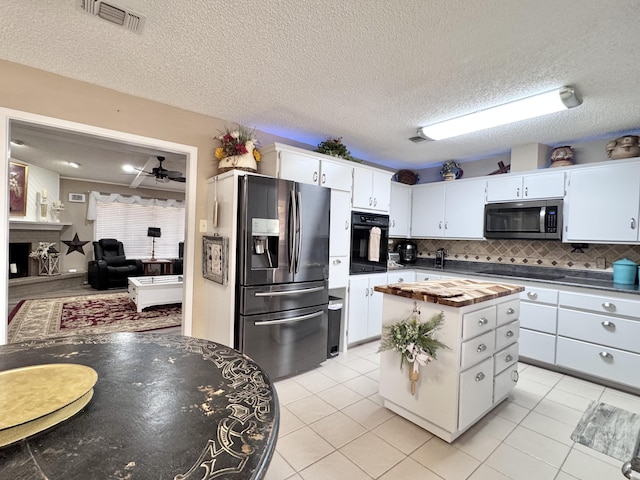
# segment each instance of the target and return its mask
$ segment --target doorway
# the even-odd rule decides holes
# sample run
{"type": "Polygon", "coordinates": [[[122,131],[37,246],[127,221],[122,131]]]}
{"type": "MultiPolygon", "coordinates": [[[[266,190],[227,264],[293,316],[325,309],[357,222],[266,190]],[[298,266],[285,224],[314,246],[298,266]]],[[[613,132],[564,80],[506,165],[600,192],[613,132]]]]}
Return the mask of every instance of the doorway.
{"type": "MultiPolygon", "coordinates": [[[[119,144],[124,148],[139,152],[161,152],[168,156],[175,156],[185,159],[185,200],[186,204],[185,221],[185,248],[189,251],[193,251],[195,234],[195,214],[197,159],[197,148],[195,147],[117,131],[9,109],[0,108],[0,121],[4,126],[0,132],[0,147],[4,153],[4,168],[0,169],[0,180],[7,186],[9,179],[9,160],[11,133],[12,126],[31,125],[35,128],[49,131],[53,136],[54,134],[81,136],[88,142],[119,144]]],[[[193,255],[189,255],[184,261],[184,285],[182,335],[190,335],[192,328],[192,299],[193,293],[192,276],[194,267],[193,255]]],[[[0,263],[9,266],[9,253],[8,249],[10,220],[9,215],[8,195],[4,195],[0,201],[2,223],[0,225],[0,236],[6,247],[0,250],[0,263]]],[[[2,293],[0,306],[5,312],[5,320],[8,315],[8,280],[9,276],[8,272],[4,275],[0,275],[0,289],[2,293]]],[[[7,320],[0,322],[0,344],[7,343],[7,320]]]]}

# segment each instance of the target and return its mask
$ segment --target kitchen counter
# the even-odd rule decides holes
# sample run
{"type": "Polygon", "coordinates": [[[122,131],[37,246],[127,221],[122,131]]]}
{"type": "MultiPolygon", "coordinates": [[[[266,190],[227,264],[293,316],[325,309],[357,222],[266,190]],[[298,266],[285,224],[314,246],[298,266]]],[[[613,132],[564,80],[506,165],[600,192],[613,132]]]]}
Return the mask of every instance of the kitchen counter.
{"type": "Polygon", "coordinates": [[[525,291],[523,286],[466,279],[451,279],[447,280],[407,283],[401,283],[375,287],[375,291],[387,294],[400,296],[426,302],[455,307],[462,307],[525,291]]]}
{"type": "Polygon", "coordinates": [[[444,269],[435,268],[433,259],[420,259],[414,264],[405,266],[406,269],[425,270],[442,275],[450,274],[469,275],[475,275],[490,278],[496,278],[502,280],[506,277],[515,281],[532,281],[548,284],[589,288],[599,290],[633,294],[640,295],[640,285],[628,285],[613,283],[613,272],[576,270],[522,265],[508,265],[480,262],[474,262],[450,260],[446,262],[444,269]]]}

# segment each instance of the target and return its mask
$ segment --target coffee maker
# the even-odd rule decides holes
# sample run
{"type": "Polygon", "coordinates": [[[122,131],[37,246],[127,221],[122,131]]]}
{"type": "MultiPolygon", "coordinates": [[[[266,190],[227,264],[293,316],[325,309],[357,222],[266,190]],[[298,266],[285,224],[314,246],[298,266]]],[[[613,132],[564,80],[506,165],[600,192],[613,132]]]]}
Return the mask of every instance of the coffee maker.
{"type": "Polygon", "coordinates": [[[397,250],[399,254],[400,258],[400,263],[404,264],[411,263],[415,263],[417,259],[417,246],[414,242],[407,240],[400,242],[397,246],[397,250]]]}

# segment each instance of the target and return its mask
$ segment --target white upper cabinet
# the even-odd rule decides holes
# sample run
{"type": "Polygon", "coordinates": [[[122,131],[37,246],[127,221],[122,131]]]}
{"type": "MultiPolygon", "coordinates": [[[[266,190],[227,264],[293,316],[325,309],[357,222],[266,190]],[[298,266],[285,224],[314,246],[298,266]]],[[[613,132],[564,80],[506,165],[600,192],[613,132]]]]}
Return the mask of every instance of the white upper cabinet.
{"type": "Polygon", "coordinates": [[[471,179],[420,185],[413,187],[412,198],[411,233],[412,238],[432,238],[483,239],[483,225],[485,189],[485,179],[471,179]]]}
{"type": "Polygon", "coordinates": [[[409,237],[411,232],[411,199],[412,187],[408,185],[396,182],[391,182],[391,191],[389,215],[390,215],[389,236],[404,238],[409,237]]]}
{"type": "Polygon", "coordinates": [[[351,220],[350,199],[350,193],[338,190],[332,190],[331,195],[330,228],[330,240],[329,253],[330,257],[339,256],[349,257],[350,241],[350,224],[351,220]]]}
{"type": "Polygon", "coordinates": [[[616,164],[612,162],[605,166],[587,167],[570,171],[568,192],[565,209],[565,228],[563,242],[625,243],[637,243],[639,239],[638,224],[640,205],[640,163],[616,164]]]}
{"type": "Polygon", "coordinates": [[[262,149],[263,159],[259,166],[260,173],[280,178],[303,183],[319,185],[338,190],[351,191],[352,167],[345,162],[338,161],[319,153],[280,144],[275,144],[262,149]]]}
{"type": "Polygon", "coordinates": [[[369,168],[356,166],[353,170],[353,192],[352,203],[353,209],[360,209],[387,212],[389,211],[391,180],[392,173],[380,170],[369,168]]]}
{"type": "Polygon", "coordinates": [[[503,175],[491,176],[487,178],[487,202],[495,202],[521,200],[530,200],[552,198],[562,198],[565,194],[565,176],[564,172],[545,172],[520,175],[503,175]]]}

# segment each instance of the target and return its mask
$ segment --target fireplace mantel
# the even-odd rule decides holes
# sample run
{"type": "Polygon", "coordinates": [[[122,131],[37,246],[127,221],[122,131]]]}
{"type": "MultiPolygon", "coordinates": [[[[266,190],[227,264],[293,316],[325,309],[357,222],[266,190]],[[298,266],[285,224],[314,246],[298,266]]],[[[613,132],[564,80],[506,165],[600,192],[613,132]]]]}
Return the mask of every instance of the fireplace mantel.
{"type": "Polygon", "coordinates": [[[27,221],[14,220],[10,220],[10,230],[28,230],[41,231],[45,230],[54,231],[61,231],[64,227],[72,225],[72,223],[49,222],[27,221]]]}

